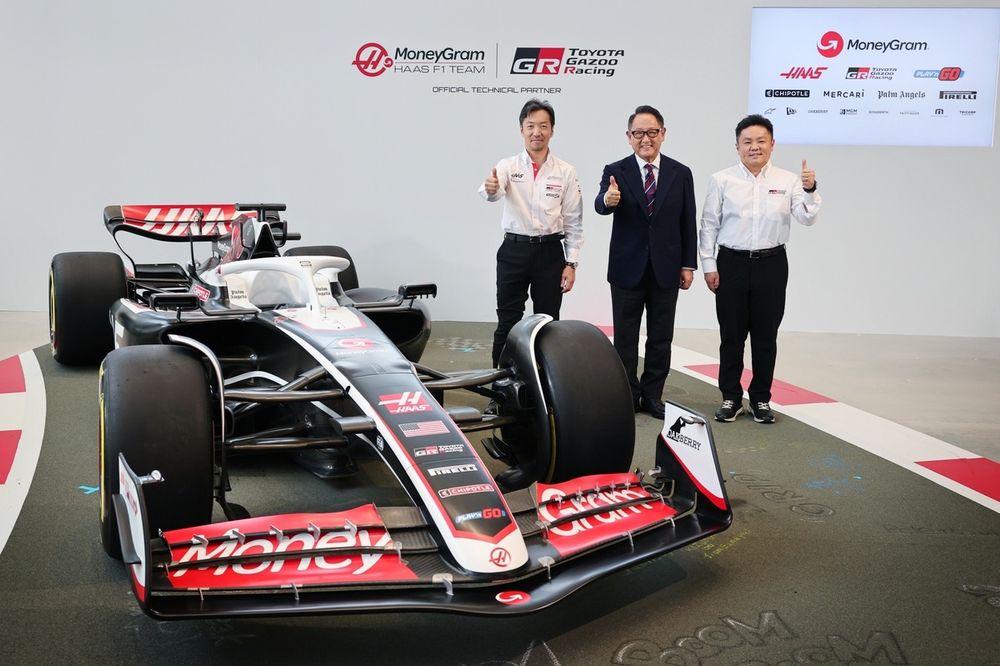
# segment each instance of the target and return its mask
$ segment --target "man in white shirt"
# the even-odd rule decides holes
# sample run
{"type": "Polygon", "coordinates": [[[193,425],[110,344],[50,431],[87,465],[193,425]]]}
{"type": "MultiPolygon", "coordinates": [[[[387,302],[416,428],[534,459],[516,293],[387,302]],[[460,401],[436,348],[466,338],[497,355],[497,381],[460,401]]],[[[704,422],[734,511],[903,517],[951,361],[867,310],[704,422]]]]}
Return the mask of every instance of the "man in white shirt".
{"type": "Polygon", "coordinates": [[[583,242],[582,225],[582,198],[575,168],[550,154],[549,143],[554,131],[554,110],[548,102],[532,99],[525,104],[519,115],[520,130],[524,141],[524,152],[499,161],[478,190],[488,202],[504,201],[501,223],[504,239],[497,253],[497,309],[498,325],[494,335],[492,359],[496,367],[509,330],[522,318],[529,290],[535,313],[547,314],[558,319],[563,294],[569,292],[574,285],[579,254],[583,242]]]}
{"type": "Polygon", "coordinates": [[[743,411],[741,378],[744,367],[744,347],[748,333],[751,341],[753,377],[749,387],[750,412],[757,423],[774,423],[774,416],[769,404],[776,356],[777,332],[784,313],[788,266],[785,250],[792,219],[806,226],[814,225],[821,202],[814,172],[802,159],[802,172],[798,174],[772,166],[770,159],[774,144],[772,123],[761,115],[750,115],[739,122],[736,128],[736,148],[740,158],[739,164],[712,175],[703,208],[699,244],[706,284],[715,294],[721,341],[720,352],[719,386],[723,400],[715,415],[716,421],[731,422],[743,411]]]}

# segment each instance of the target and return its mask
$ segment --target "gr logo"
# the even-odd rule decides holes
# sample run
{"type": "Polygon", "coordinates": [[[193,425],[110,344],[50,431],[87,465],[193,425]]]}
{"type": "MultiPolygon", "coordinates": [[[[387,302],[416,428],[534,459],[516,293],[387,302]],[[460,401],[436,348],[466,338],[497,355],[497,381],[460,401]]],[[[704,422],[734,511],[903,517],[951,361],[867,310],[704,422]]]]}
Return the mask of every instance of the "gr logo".
{"type": "Polygon", "coordinates": [[[561,48],[531,48],[517,47],[515,52],[510,72],[512,74],[526,74],[555,75],[559,73],[565,49],[561,48]]]}

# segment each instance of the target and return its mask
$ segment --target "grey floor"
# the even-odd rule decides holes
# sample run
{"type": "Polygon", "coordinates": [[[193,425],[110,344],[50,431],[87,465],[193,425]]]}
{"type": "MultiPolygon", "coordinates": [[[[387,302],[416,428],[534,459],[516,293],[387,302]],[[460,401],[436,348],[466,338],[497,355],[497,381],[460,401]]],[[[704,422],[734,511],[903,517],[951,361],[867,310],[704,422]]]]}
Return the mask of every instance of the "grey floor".
{"type": "MultiPolygon", "coordinates": [[[[1000,339],[885,335],[798,333],[782,332],[779,337],[779,352],[776,377],[911,428],[993,460],[1000,461],[1000,411],[995,403],[1000,391],[1000,339]]],[[[0,312],[0,358],[48,344],[47,314],[36,312],[0,312]]],[[[677,329],[674,344],[717,358],[719,333],[713,330],[677,329]]]]}
{"type": "MultiPolygon", "coordinates": [[[[360,664],[566,665],[676,663],[722,666],[732,664],[859,663],[995,665],[999,641],[1000,583],[996,562],[1000,515],[918,475],[789,417],[774,430],[745,419],[715,430],[715,444],[734,515],[733,526],[725,532],[590,584],[565,602],[526,617],[486,618],[420,613],[194,620],[162,623],[143,616],[128,591],[125,571],[101,551],[95,530],[98,496],[79,491],[97,485],[92,436],[99,429],[93,404],[96,370],[57,366],[46,351],[43,315],[0,317],[6,353],[35,346],[50,405],[38,467],[22,512],[0,559],[0,663],[285,664],[305,663],[360,664]]],[[[785,336],[781,377],[839,399],[868,395],[873,412],[883,392],[898,397],[897,387],[915,387],[912,378],[934,377],[947,400],[975,400],[984,411],[990,407],[983,383],[996,382],[996,348],[989,363],[982,354],[960,361],[950,340],[881,339],[851,346],[836,336],[785,336]]],[[[488,355],[489,325],[439,321],[424,360],[441,371],[477,368],[488,355]]],[[[234,498],[266,513],[296,497],[295,486],[277,484],[273,465],[233,476],[234,498]]],[[[667,395],[704,413],[715,407],[716,388],[679,372],[671,375],[667,395]]],[[[636,418],[636,466],[648,470],[662,422],[640,413],[636,418]]],[[[713,331],[680,331],[678,343],[709,353],[715,346],[713,331]]],[[[929,416],[919,389],[897,407],[899,415],[929,416]]],[[[322,490],[339,496],[351,490],[347,484],[331,480],[322,490]]],[[[981,438],[991,442],[997,426],[977,419],[981,438]]],[[[313,480],[297,492],[315,502],[321,490],[313,480]]],[[[927,422],[946,433],[954,418],[927,422]]]]}

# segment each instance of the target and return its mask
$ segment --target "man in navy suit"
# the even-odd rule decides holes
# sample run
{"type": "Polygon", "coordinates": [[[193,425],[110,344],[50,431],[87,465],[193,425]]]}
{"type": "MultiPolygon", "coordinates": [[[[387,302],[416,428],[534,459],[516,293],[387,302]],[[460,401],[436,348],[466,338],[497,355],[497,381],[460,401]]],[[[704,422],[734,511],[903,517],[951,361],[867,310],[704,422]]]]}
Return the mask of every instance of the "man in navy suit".
{"type": "Polygon", "coordinates": [[[689,167],[659,153],[666,134],[662,115],[653,106],[638,106],[628,120],[627,138],[634,152],[620,161],[605,166],[594,207],[599,215],[613,214],[608,273],[612,299],[614,334],[614,345],[628,374],[635,408],[662,419],[664,415],[662,393],[669,370],[675,313],[678,290],[690,288],[696,266],[697,244],[693,178],[689,167]],[[644,370],[641,379],[637,376],[639,330],[644,308],[647,319],[644,370]]]}

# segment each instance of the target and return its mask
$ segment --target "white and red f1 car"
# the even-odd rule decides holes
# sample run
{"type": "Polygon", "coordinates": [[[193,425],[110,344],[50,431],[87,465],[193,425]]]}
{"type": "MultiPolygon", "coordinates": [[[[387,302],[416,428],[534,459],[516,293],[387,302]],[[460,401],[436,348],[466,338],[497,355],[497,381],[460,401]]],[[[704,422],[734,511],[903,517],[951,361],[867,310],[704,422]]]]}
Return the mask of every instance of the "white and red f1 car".
{"type": "Polygon", "coordinates": [[[290,235],[279,204],[107,207],[103,217],[108,230],[190,245],[190,265],[129,263],[128,272],[117,253],[65,253],[54,257],[50,275],[50,324],[53,355],[62,364],[100,363],[100,533],[105,551],[127,563],[138,604],[155,618],[392,610],[433,610],[480,614],[509,614],[536,610],[562,599],[591,580],[727,529],[732,518],[708,424],[698,415],[669,402],[652,472],[630,472],[636,429],[627,381],[617,355],[605,336],[589,323],[527,317],[511,331],[498,368],[451,373],[438,372],[419,363],[430,333],[430,317],[419,297],[437,294],[433,284],[404,285],[395,290],[360,287],[348,253],[336,245],[283,249],[290,235]],[[256,512],[231,501],[233,465],[254,453],[294,455],[317,476],[330,479],[357,471],[357,457],[367,455],[392,483],[395,496],[324,482],[335,498],[321,510],[256,512]],[[444,395],[462,389],[493,399],[495,411],[448,404],[444,395]],[[487,432],[481,447],[507,469],[493,476],[466,435],[487,432]],[[211,244],[208,260],[196,262],[194,247],[211,244]]]}

